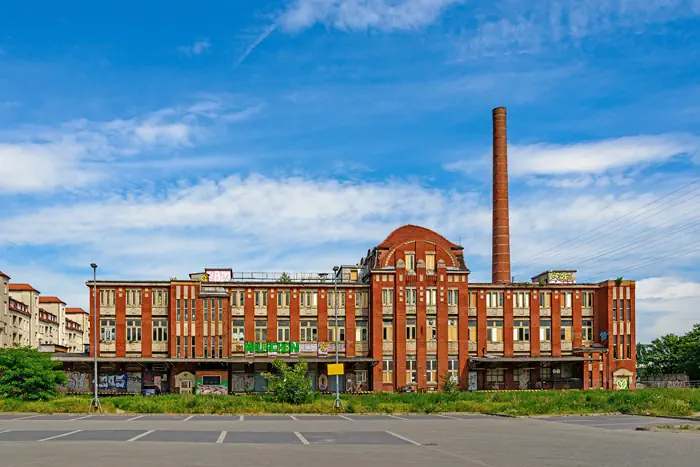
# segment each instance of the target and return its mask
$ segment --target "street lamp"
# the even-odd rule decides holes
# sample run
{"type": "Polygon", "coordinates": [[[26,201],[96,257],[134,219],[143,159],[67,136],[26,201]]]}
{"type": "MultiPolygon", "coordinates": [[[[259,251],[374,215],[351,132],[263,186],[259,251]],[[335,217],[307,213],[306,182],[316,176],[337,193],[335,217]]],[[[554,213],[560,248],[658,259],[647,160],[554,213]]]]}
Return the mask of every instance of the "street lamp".
{"type": "MultiPolygon", "coordinates": [[[[339,362],[339,344],[338,337],[339,339],[338,324],[338,293],[337,289],[338,275],[339,266],[333,266],[334,276],[334,297],[335,319],[335,330],[334,334],[335,346],[335,364],[337,365],[339,362]]],[[[339,376],[341,375],[335,374],[336,382],[336,397],[334,405],[335,409],[340,409],[342,405],[339,395],[339,376]]]]}
{"type": "Polygon", "coordinates": [[[94,368],[94,398],[91,404],[91,409],[102,412],[102,408],[98,396],[98,365],[97,361],[98,347],[97,333],[98,335],[97,314],[97,300],[96,277],[97,264],[91,263],[91,267],[93,270],[93,342],[94,368]]]}

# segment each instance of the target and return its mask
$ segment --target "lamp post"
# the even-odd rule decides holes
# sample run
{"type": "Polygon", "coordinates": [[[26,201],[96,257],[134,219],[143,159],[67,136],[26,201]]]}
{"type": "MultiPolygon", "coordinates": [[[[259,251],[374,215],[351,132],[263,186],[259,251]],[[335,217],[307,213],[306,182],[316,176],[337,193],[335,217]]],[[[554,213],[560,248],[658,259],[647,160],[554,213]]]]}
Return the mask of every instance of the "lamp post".
{"type": "MultiPolygon", "coordinates": [[[[335,346],[335,360],[336,366],[339,362],[339,344],[338,337],[339,339],[338,324],[338,293],[337,289],[338,275],[339,266],[333,266],[334,276],[334,297],[335,319],[335,330],[334,334],[335,346]]],[[[339,375],[337,374],[335,375],[336,381],[336,397],[334,406],[336,410],[341,408],[341,401],[339,395],[339,375]]]]}
{"type": "Polygon", "coordinates": [[[98,365],[97,361],[98,347],[98,342],[97,335],[98,331],[97,318],[97,300],[96,277],[97,264],[91,263],[91,267],[93,271],[93,344],[92,342],[94,361],[94,398],[91,404],[91,409],[102,411],[102,410],[98,395],[98,365]]]}

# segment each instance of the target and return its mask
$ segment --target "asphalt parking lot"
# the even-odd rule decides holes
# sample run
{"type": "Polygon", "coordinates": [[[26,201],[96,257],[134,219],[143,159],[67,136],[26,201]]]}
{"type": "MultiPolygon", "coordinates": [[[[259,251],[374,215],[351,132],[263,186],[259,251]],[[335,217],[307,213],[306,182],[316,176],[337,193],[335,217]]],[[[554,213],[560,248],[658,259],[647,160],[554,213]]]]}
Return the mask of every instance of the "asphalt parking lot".
{"type": "Polygon", "coordinates": [[[561,417],[518,419],[467,414],[415,415],[358,415],[326,416],[304,415],[283,416],[125,415],[82,415],[0,414],[0,464],[4,467],[50,467],[69,463],[73,467],[92,467],[98,458],[100,467],[147,467],[173,463],[213,467],[228,464],[259,466],[325,462],[337,467],[381,467],[421,464],[427,465],[496,467],[503,466],[616,466],[654,467],[665,465],[697,467],[697,460],[700,455],[700,435],[693,433],[676,433],[634,430],[638,425],[679,424],[678,420],[620,416],[561,417]]]}

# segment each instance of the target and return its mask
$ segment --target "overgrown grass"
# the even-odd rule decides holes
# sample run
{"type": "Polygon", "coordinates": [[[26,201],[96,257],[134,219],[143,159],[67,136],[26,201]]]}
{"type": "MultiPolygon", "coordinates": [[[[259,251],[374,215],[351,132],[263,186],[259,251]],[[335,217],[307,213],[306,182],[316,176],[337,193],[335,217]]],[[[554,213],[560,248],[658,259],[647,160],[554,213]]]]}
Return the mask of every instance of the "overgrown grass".
{"type": "MultiPolygon", "coordinates": [[[[364,395],[342,395],[344,406],[347,413],[419,413],[462,412],[495,414],[513,416],[607,413],[628,413],[685,416],[700,412],[700,389],[645,389],[625,391],[551,391],[529,392],[401,394],[383,393],[364,395]]],[[[300,413],[322,414],[333,412],[333,396],[317,396],[312,402],[298,405],[277,403],[262,395],[226,396],[163,395],[150,397],[132,396],[105,397],[100,400],[105,412],[213,414],[300,413]]],[[[0,398],[0,411],[56,413],[83,413],[89,410],[90,396],[63,396],[52,400],[41,402],[20,401],[0,398]]]]}

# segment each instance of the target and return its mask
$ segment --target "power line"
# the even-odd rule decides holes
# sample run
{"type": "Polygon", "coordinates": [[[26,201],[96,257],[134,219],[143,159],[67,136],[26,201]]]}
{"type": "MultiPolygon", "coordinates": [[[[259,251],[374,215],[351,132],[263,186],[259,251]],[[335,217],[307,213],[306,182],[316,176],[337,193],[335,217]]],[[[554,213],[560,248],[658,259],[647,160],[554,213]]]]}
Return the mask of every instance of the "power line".
{"type": "MultiPolygon", "coordinates": [[[[561,249],[561,247],[581,238],[586,237],[595,232],[597,232],[606,227],[619,222],[629,216],[654,204],[672,195],[681,191],[690,186],[700,182],[700,179],[696,179],[685,185],[630,212],[611,221],[604,224],[558,244],[529,257],[525,260],[518,263],[528,265],[530,261],[535,258],[543,255],[546,253],[555,251],[561,249]]],[[[605,210],[614,205],[617,201],[614,201],[605,208],[605,210]]],[[[683,195],[686,195],[697,190],[697,188],[683,195]]],[[[665,203],[660,206],[666,205],[665,203]]]]}

